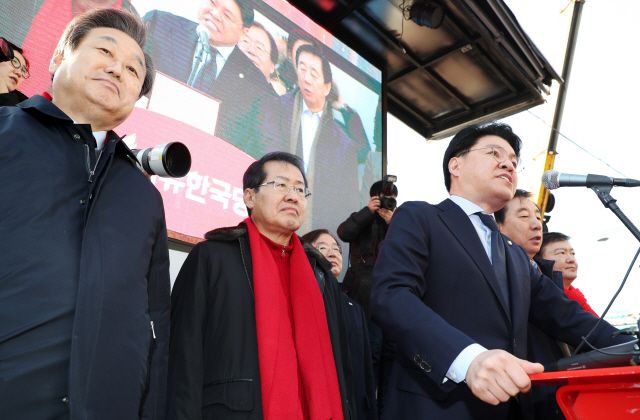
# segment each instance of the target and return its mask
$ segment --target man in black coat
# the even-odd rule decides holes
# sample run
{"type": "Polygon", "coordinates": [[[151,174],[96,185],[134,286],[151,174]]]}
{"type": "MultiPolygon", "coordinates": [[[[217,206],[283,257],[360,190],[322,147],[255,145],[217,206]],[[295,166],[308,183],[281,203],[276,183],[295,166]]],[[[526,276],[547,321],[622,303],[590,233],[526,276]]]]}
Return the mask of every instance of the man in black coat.
{"type": "MultiPolygon", "coordinates": [[[[337,233],[341,240],[349,243],[349,267],[342,284],[342,289],[363,308],[366,318],[369,336],[375,382],[375,386],[377,390],[377,412],[382,413],[384,405],[384,399],[391,370],[395,358],[396,344],[385,334],[371,317],[369,302],[370,298],[372,274],[381,243],[384,239],[394,210],[381,208],[380,198],[384,195],[383,189],[384,181],[374,182],[370,189],[370,202],[359,211],[353,213],[338,226],[337,233]]],[[[397,186],[393,185],[391,192],[391,197],[396,198],[398,194],[397,186]]]]}
{"type": "Polygon", "coordinates": [[[250,125],[250,117],[254,100],[268,94],[276,94],[261,72],[237,46],[240,39],[246,35],[253,21],[254,15],[252,0],[203,0],[198,10],[198,23],[169,13],[156,10],[147,13],[144,18],[149,28],[149,41],[146,49],[152,57],[157,70],[191,86],[212,97],[221,101],[216,132],[217,136],[246,151],[246,134],[250,125]]]}
{"type": "Polygon", "coordinates": [[[37,95],[13,107],[0,107],[0,236],[6,245],[0,256],[0,417],[10,419],[164,419],[167,375],[170,305],[169,257],[162,196],[136,166],[134,155],[112,130],[129,116],[137,99],[149,90],[153,82],[153,66],[143,52],[145,31],[141,19],[120,11],[105,9],[82,14],[70,24],[51,61],[52,99],[37,95]]]}
{"type": "Polygon", "coordinates": [[[172,293],[172,327],[169,366],[168,419],[252,419],[319,418],[355,418],[352,370],[339,287],[326,260],[312,248],[304,249],[295,233],[305,216],[308,191],[301,160],[296,156],[283,152],[274,152],[251,164],[244,176],[244,200],[251,216],[237,227],[213,230],[206,235],[207,240],[195,246],[182,267],[172,293]]]}
{"type": "MultiPolygon", "coordinates": [[[[554,261],[545,260],[536,256],[542,244],[542,234],[541,211],[531,199],[532,193],[521,189],[517,189],[513,198],[501,209],[495,212],[494,215],[500,231],[515,243],[523,248],[530,260],[532,266],[550,279],[561,290],[563,289],[562,272],[553,271],[554,261]]],[[[528,339],[527,360],[539,363],[546,366],[560,359],[571,355],[567,344],[563,343],[548,335],[534,324],[528,323],[528,339]]],[[[557,386],[543,385],[532,386],[531,399],[533,417],[537,420],[565,419],[556,399],[557,386]]]]}

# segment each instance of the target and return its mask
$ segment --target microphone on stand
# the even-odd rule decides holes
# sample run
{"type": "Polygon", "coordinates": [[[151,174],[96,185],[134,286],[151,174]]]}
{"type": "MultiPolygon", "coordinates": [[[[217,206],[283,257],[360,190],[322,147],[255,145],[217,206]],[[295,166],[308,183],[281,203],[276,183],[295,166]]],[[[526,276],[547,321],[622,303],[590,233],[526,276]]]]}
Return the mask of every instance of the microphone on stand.
{"type": "Polygon", "coordinates": [[[196,29],[197,34],[198,38],[191,71],[189,78],[186,85],[193,86],[196,79],[204,65],[204,59],[206,55],[206,51],[209,47],[209,42],[210,34],[206,28],[202,25],[198,25],[196,29]]]}
{"type": "Polygon", "coordinates": [[[590,188],[594,186],[611,186],[634,187],[640,186],[640,181],[628,178],[615,178],[592,174],[584,175],[563,174],[556,170],[549,170],[542,175],[542,183],[544,187],[550,190],[562,187],[585,187],[590,188]]]}

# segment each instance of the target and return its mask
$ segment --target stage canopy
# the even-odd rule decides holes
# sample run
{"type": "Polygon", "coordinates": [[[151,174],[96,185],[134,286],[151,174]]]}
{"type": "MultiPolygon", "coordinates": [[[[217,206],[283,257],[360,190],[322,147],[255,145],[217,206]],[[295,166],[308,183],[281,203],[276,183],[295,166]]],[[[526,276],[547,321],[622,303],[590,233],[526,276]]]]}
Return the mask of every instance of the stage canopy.
{"type": "Polygon", "coordinates": [[[444,0],[436,2],[424,1],[376,0],[289,0],[289,2],[383,71],[383,93],[386,85],[388,111],[427,139],[440,139],[450,136],[467,123],[503,118],[542,103],[553,79],[563,83],[560,77],[524,32],[514,16],[502,0],[444,0]],[[442,24],[436,29],[418,25],[411,20],[409,9],[419,3],[442,6],[444,13],[442,24]]]}

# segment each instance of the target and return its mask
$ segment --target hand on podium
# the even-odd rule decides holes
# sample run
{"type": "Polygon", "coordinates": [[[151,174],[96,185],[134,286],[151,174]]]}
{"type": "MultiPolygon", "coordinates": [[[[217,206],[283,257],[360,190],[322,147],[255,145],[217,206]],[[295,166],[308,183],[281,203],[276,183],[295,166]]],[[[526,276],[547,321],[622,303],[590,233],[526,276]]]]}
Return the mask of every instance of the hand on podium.
{"type": "Polygon", "coordinates": [[[472,362],[467,372],[466,382],[474,395],[483,401],[496,406],[501,402],[505,402],[520,392],[525,393],[531,389],[531,381],[528,375],[545,371],[543,365],[520,359],[503,350],[488,350],[478,355],[472,362]]]}

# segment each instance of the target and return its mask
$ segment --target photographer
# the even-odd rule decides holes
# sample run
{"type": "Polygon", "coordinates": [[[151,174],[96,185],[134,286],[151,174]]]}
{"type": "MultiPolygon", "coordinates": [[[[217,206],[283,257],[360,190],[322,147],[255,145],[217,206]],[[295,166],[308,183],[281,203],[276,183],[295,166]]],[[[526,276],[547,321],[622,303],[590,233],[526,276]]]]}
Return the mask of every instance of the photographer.
{"type": "Polygon", "coordinates": [[[17,90],[22,81],[30,77],[29,70],[29,62],[23,55],[23,50],[5,39],[0,37],[0,106],[13,106],[29,98],[17,90]]]}
{"type": "Polygon", "coordinates": [[[377,389],[379,415],[381,415],[385,393],[395,354],[395,344],[385,336],[380,328],[371,318],[369,303],[371,288],[372,273],[377,257],[380,244],[385,238],[389,223],[396,207],[397,187],[393,184],[395,177],[387,175],[386,180],[379,181],[370,186],[370,200],[366,207],[354,213],[338,227],[337,233],[341,240],[348,242],[350,247],[349,256],[350,265],[342,284],[343,291],[361,305],[364,310],[368,324],[374,374],[377,389]]]}

